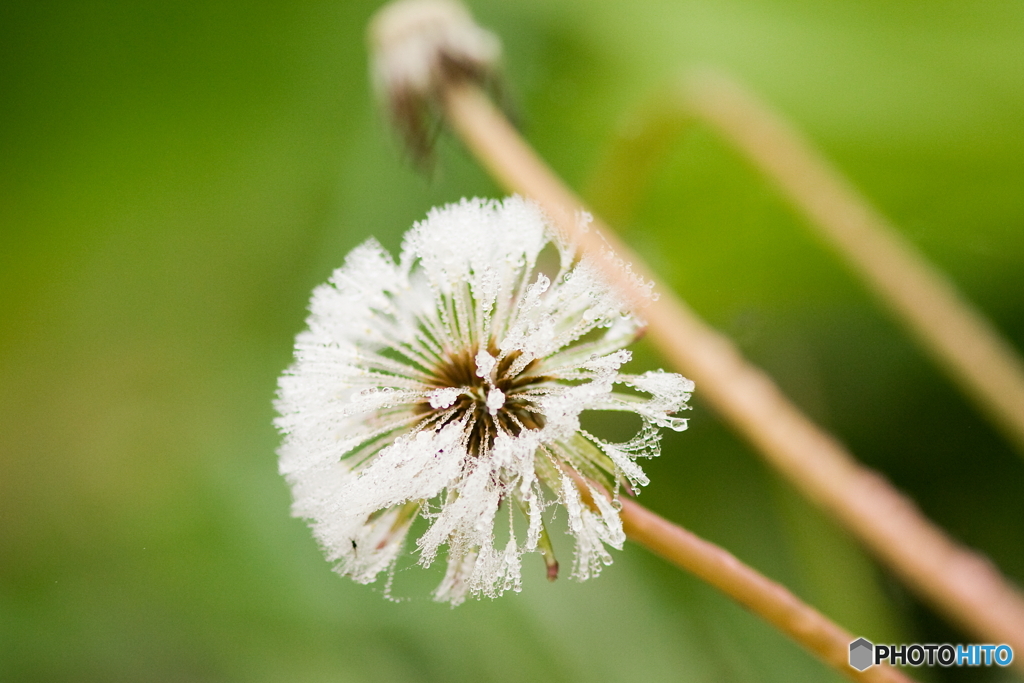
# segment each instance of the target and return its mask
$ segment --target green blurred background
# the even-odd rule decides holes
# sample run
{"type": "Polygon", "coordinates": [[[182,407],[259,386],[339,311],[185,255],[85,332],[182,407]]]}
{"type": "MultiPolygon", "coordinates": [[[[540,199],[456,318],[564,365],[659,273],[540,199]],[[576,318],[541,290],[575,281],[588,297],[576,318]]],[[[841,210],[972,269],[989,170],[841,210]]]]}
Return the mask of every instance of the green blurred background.
{"type": "MultiPolygon", "coordinates": [[[[309,291],[370,234],[395,250],[403,231],[435,204],[499,191],[453,140],[442,140],[437,170],[427,179],[410,169],[369,96],[363,29],[377,2],[155,2],[35,3],[13,0],[0,13],[0,681],[754,681],[841,680],[794,646],[707,587],[629,545],[598,580],[546,584],[539,558],[531,558],[524,592],[451,609],[429,602],[430,573],[402,572],[404,603],[387,602],[376,590],[333,575],[303,523],[289,517],[289,492],[277,473],[271,399],[303,322],[309,291]]],[[[940,265],[1020,349],[1024,347],[1024,9],[1020,2],[739,0],[479,2],[471,7],[505,41],[507,74],[525,133],[569,182],[583,189],[605,146],[640,101],[685,67],[707,63],[732,70],[794,119],[923,252],[940,265]]],[[[959,395],[765,181],[707,129],[698,126],[673,143],[623,234],[696,309],[769,371],[796,402],[917,500],[927,514],[1024,583],[1024,462],[959,395]]],[[[703,403],[698,389],[689,432],[669,436],[641,501],[733,551],[858,633],[878,642],[971,642],[928,610],[775,476],[703,403]]],[[[921,681],[1021,680],[1004,671],[917,670],[921,681]]],[[[641,347],[637,364],[658,365],[652,350],[641,347]]]]}

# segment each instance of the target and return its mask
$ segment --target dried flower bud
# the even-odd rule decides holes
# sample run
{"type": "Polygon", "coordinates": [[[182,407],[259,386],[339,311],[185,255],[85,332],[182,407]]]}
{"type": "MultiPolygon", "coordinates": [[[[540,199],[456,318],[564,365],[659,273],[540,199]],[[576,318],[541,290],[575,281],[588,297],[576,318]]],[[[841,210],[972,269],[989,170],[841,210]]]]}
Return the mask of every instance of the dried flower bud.
{"type": "Polygon", "coordinates": [[[429,159],[434,135],[440,116],[439,107],[445,85],[464,80],[488,87],[496,87],[496,71],[501,51],[500,43],[496,36],[477,25],[464,6],[452,0],[401,0],[380,9],[370,23],[368,37],[371,55],[371,77],[379,98],[388,111],[393,123],[402,135],[415,159],[421,163],[429,159]]]}

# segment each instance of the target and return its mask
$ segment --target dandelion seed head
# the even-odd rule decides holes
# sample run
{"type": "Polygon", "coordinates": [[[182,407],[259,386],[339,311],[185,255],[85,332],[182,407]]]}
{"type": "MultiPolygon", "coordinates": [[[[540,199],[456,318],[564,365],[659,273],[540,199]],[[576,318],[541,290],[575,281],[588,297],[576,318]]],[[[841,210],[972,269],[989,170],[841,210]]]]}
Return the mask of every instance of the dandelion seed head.
{"type": "Polygon", "coordinates": [[[284,434],[279,467],[293,490],[293,514],[306,519],[335,570],[365,584],[391,572],[407,545],[414,520],[424,518],[427,529],[413,542],[419,563],[428,567],[443,553],[448,567],[434,598],[457,604],[469,596],[495,596],[520,589],[523,553],[542,552],[549,576],[558,572],[543,518],[553,505],[563,505],[576,547],[571,576],[582,580],[595,575],[612,560],[607,548],[621,548],[624,536],[616,505],[599,492],[633,491],[649,482],[636,459],[658,454],[659,427],[686,428],[676,413],[685,409],[693,384],[676,374],[658,372],[633,375],[621,371],[631,356],[625,347],[643,327],[587,258],[577,259],[535,204],[514,196],[501,202],[473,199],[433,210],[406,235],[397,261],[372,239],[353,250],[327,283],[313,290],[307,329],[297,336],[294,363],[280,379],[276,425],[284,434]],[[639,415],[644,426],[626,443],[613,443],[581,428],[580,414],[594,410],[626,411],[639,415]]]}

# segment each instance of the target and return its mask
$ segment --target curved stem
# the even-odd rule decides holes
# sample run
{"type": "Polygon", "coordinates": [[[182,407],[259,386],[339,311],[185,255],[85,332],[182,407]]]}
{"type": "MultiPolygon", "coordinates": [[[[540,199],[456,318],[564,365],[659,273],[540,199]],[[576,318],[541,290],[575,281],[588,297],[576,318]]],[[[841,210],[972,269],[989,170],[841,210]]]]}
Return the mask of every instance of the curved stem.
{"type": "Polygon", "coordinates": [[[1024,360],[982,313],[960,294],[955,285],[890,224],[798,130],[740,83],[716,71],[700,71],[652,99],[612,145],[590,184],[591,196],[599,196],[615,217],[628,215],[660,156],[685,125],[703,121],[748,158],[807,220],[809,224],[839,254],[941,368],[1024,455],[1024,360]],[[624,182],[617,182],[624,167],[629,169],[624,182]]]}
{"type": "Polygon", "coordinates": [[[664,519],[631,500],[623,499],[620,514],[627,537],[713,586],[784,633],[836,670],[857,681],[906,682],[911,680],[898,670],[887,666],[873,666],[860,673],[848,664],[849,646],[854,639],[851,634],[799,599],[783,586],[767,578],[739,560],[729,552],[664,519]]]}
{"type": "MultiPolygon", "coordinates": [[[[850,633],[801,600],[780,584],[769,579],[722,548],[663,518],[630,499],[622,497],[620,515],[627,537],[712,586],[776,628],[833,668],[854,680],[875,683],[910,683],[911,679],[898,670],[887,666],[870,667],[861,673],[848,664],[849,646],[854,639],[850,633]]],[[[566,471],[575,480],[582,499],[589,507],[594,508],[591,491],[597,490],[610,499],[603,489],[588,485],[575,471],[566,471]]]]}

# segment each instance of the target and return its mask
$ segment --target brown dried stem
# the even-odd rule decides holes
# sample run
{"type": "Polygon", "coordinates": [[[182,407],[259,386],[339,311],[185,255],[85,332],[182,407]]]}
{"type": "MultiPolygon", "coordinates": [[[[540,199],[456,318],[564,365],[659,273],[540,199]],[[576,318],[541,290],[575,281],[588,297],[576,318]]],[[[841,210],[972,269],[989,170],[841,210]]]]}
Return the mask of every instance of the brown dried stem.
{"type": "MultiPolygon", "coordinates": [[[[774,582],[739,560],[726,550],[661,517],[630,499],[622,499],[620,515],[627,537],[714,587],[788,636],[830,666],[854,680],[867,682],[910,683],[911,679],[898,670],[887,665],[872,667],[860,673],[848,664],[849,645],[854,639],[850,633],[801,600],[780,584],[774,582]]],[[[588,487],[582,484],[578,475],[571,473],[576,480],[584,501],[593,507],[588,487]]]]}
{"type": "MultiPolygon", "coordinates": [[[[913,503],[874,472],[860,465],[835,439],[804,416],[761,370],[744,360],[731,341],[706,324],[670,291],[665,291],[642,312],[648,321],[648,334],[668,360],[697,383],[701,394],[778,470],[802,492],[853,531],[881,561],[893,568],[916,592],[957,623],[987,642],[1004,643],[1024,652],[1024,599],[987,559],[959,545],[922,515],[913,503]]],[[[592,254],[604,254],[609,247],[642,278],[650,279],[646,266],[596,217],[591,230],[582,230],[574,214],[583,206],[477,87],[464,83],[452,83],[442,92],[448,120],[470,150],[506,189],[535,199],[566,233],[592,254]]],[[[682,541],[644,515],[647,525],[629,524],[657,553],[682,541]]],[[[608,277],[628,295],[640,301],[636,280],[614,259],[604,259],[608,277]]]]}

